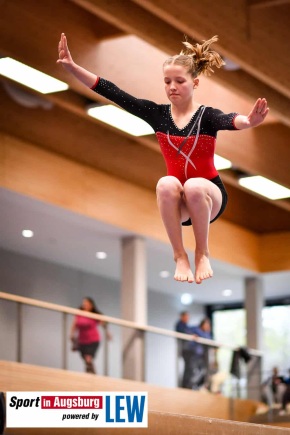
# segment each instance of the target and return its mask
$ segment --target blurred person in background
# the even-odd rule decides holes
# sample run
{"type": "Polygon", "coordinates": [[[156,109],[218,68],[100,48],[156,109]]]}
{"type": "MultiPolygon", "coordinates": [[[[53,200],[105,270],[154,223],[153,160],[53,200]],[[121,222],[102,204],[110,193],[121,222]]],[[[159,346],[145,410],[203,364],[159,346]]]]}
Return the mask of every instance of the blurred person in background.
{"type": "Polygon", "coordinates": [[[281,405],[282,401],[282,397],[284,393],[285,389],[285,384],[283,376],[279,374],[279,370],[277,366],[273,367],[271,376],[263,383],[262,388],[262,398],[269,406],[281,405]]]}
{"type": "MultiPolygon", "coordinates": [[[[99,320],[83,316],[76,315],[73,321],[71,328],[70,338],[72,342],[72,350],[79,352],[85,363],[85,371],[88,373],[96,373],[94,362],[101,340],[101,335],[99,330],[99,326],[105,327],[106,323],[99,320]]],[[[87,312],[98,314],[103,314],[97,307],[93,299],[89,297],[85,297],[82,301],[82,303],[79,309],[87,312]]],[[[109,331],[106,330],[106,338],[110,340],[112,337],[109,331]]]]}
{"type": "Polygon", "coordinates": [[[283,378],[283,382],[285,386],[285,389],[282,396],[282,404],[281,409],[279,413],[279,415],[283,416],[284,415],[289,414],[288,404],[290,404],[290,368],[288,371],[288,376],[287,376],[283,378]]]}
{"type": "MultiPolygon", "coordinates": [[[[193,341],[181,340],[181,354],[184,360],[184,371],[181,386],[185,388],[197,390],[203,386],[207,377],[208,367],[208,356],[207,347],[200,343],[193,341]]],[[[189,325],[189,314],[186,310],[180,313],[180,317],[175,327],[176,332],[178,332],[192,335],[192,338],[200,338],[212,339],[211,328],[211,324],[208,318],[203,319],[198,326],[189,325]]]]}

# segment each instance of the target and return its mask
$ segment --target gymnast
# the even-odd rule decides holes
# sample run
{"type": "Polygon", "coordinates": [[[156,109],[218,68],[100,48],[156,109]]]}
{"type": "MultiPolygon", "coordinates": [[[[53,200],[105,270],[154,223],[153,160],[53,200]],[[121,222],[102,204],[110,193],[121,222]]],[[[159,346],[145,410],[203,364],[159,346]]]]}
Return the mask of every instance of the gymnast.
{"type": "Polygon", "coordinates": [[[151,125],[155,132],[167,167],[167,174],[158,181],[156,189],[158,207],[171,244],[176,265],[174,280],[199,284],[204,280],[213,276],[213,271],[210,264],[208,241],[210,223],[214,222],[224,211],[227,203],[227,193],[220,177],[214,165],[214,151],[218,130],[240,130],[257,126],[263,122],[269,110],[266,99],[258,98],[249,114],[241,115],[235,112],[227,114],[218,109],[198,104],[194,98],[194,91],[199,85],[199,75],[210,76],[214,67],[221,68],[225,64],[219,54],[209,47],[219,39],[215,36],[201,44],[191,44],[187,39],[183,43],[184,47],[180,54],[168,58],[163,65],[165,91],[170,104],[157,104],[148,100],[136,98],[121,90],[114,84],[88,71],[74,62],[68,48],[66,35],[62,33],[58,48],[59,58],[57,62],[86,86],[151,125]],[[182,226],[192,226],[195,239],[195,273],[192,272],[189,259],[183,244],[182,226]]]}

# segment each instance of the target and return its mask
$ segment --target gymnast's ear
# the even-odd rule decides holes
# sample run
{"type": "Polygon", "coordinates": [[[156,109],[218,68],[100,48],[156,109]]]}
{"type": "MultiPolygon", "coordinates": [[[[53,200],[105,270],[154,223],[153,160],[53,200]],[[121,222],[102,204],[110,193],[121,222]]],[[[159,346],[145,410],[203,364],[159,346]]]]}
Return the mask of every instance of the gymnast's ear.
{"type": "Polygon", "coordinates": [[[198,78],[194,78],[193,81],[193,89],[196,89],[198,87],[199,83],[199,79],[198,78]]]}

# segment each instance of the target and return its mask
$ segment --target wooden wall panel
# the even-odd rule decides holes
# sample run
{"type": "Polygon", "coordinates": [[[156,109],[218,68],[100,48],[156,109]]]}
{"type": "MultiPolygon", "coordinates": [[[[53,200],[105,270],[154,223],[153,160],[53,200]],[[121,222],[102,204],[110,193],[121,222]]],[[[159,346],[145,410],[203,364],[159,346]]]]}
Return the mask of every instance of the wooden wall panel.
{"type": "Polygon", "coordinates": [[[233,264],[256,271],[258,271],[260,258],[258,247],[259,236],[241,227],[223,219],[219,219],[215,223],[211,225],[210,232],[210,252],[213,257],[219,259],[225,258],[228,263],[233,264]]]}
{"type": "Polygon", "coordinates": [[[286,270],[290,271],[290,232],[280,232],[261,236],[260,241],[260,256],[261,260],[260,267],[261,272],[265,272],[286,270]]]}

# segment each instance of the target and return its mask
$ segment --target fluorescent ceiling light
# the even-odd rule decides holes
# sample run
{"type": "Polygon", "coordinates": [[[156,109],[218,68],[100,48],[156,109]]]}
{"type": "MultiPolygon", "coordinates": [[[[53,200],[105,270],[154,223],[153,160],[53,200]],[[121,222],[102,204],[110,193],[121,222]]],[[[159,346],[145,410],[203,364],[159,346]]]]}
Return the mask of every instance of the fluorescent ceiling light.
{"type": "Polygon", "coordinates": [[[67,90],[69,85],[30,67],[15,60],[9,57],[5,57],[0,59],[0,74],[23,85],[33,89],[43,94],[45,94],[67,90]]]}
{"type": "Polygon", "coordinates": [[[214,156],[214,164],[217,170],[221,170],[230,168],[232,165],[232,163],[228,160],[216,154],[214,156]]]}
{"type": "Polygon", "coordinates": [[[290,189],[284,187],[268,179],[261,176],[253,176],[249,177],[244,177],[239,179],[239,184],[244,187],[261,195],[273,200],[279,199],[286,198],[290,197],[290,189]]]}
{"type": "Polygon", "coordinates": [[[144,121],[137,117],[115,106],[109,104],[102,106],[92,107],[88,109],[88,114],[93,117],[116,128],[117,128],[134,136],[142,136],[152,134],[155,132],[150,125],[144,121]]]}

